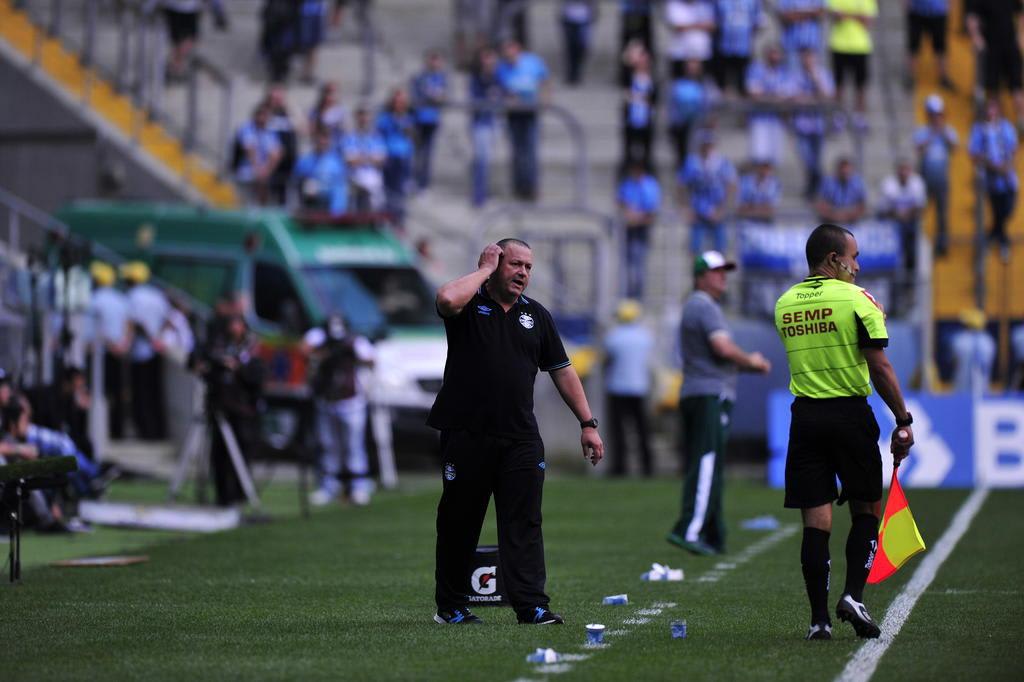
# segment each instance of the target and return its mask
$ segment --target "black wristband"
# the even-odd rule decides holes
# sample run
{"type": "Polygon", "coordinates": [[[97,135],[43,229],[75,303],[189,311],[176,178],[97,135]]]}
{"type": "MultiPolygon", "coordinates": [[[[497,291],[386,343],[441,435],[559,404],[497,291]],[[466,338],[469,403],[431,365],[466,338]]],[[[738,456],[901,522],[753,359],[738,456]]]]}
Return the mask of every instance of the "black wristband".
{"type": "Polygon", "coordinates": [[[596,418],[592,418],[586,421],[580,422],[581,430],[587,428],[592,428],[596,429],[598,426],[598,421],[596,418]]]}
{"type": "Polygon", "coordinates": [[[897,427],[904,427],[911,426],[914,420],[912,415],[908,410],[906,419],[901,420],[898,417],[895,421],[897,427]]]}

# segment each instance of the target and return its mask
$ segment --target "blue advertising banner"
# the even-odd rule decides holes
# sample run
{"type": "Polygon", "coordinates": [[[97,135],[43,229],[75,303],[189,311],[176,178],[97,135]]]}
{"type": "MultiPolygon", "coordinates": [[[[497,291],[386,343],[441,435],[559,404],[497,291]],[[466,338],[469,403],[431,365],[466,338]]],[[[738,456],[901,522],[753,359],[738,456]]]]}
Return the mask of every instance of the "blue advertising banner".
{"type": "MultiPolygon", "coordinates": [[[[787,273],[803,276],[807,270],[805,251],[807,237],[814,228],[814,224],[784,225],[764,225],[753,223],[740,223],[739,228],[739,259],[744,269],[787,273]]],[[[862,221],[853,228],[860,252],[859,261],[863,273],[897,269],[901,263],[901,247],[897,228],[889,222],[875,221],[862,221]]]]}
{"type": "MultiPolygon", "coordinates": [[[[907,405],[914,417],[915,446],[900,468],[900,482],[907,487],[968,487],[981,486],[1015,488],[1024,487],[1024,397],[990,397],[974,398],[969,395],[938,396],[912,393],[906,395],[907,405]]],[[[786,390],[776,390],[768,398],[768,442],[770,453],[768,472],[769,484],[774,487],[783,487],[792,395],[786,390]]],[[[892,459],[889,453],[889,438],[894,425],[891,413],[875,393],[869,400],[881,430],[880,448],[883,462],[883,481],[887,484],[891,477],[892,459]]]]}

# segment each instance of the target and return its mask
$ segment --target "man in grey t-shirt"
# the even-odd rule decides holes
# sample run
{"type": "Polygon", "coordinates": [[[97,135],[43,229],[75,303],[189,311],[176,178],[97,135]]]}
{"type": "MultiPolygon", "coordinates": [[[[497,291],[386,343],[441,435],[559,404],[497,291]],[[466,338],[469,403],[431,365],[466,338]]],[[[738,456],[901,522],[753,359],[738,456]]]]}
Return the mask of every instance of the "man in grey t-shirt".
{"type": "Polygon", "coordinates": [[[728,261],[718,251],[707,251],[696,258],[694,266],[694,290],[684,305],[679,342],[683,358],[683,384],[680,396],[680,410],[683,428],[683,448],[686,466],[681,516],[667,537],[667,541],[695,554],[707,555],[725,552],[725,533],[722,500],[724,477],[723,464],[732,405],[735,399],[737,370],[767,373],[771,364],[758,352],[746,353],[735,344],[718,302],[725,293],[727,272],[736,269],[735,263],[728,261]]]}

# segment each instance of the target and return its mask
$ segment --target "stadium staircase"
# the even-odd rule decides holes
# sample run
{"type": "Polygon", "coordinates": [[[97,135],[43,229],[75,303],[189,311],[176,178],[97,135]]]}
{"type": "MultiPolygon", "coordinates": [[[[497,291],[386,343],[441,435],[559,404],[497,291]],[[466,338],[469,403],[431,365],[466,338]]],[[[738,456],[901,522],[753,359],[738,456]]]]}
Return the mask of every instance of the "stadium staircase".
{"type": "MultiPolygon", "coordinates": [[[[945,100],[947,121],[957,129],[961,144],[951,163],[951,187],[949,225],[951,243],[948,256],[934,260],[934,311],[937,320],[955,321],[963,310],[976,307],[975,254],[977,198],[973,166],[966,149],[970,130],[975,118],[975,59],[969,38],[961,31],[958,23],[963,11],[963,0],[951,0],[948,54],[950,74],[957,88],[956,95],[940,91],[937,81],[937,68],[930,52],[926,50],[915,74],[914,109],[917,122],[924,124],[923,100],[932,92],[940,93],[945,100]]],[[[1016,210],[1009,222],[1009,233],[1015,241],[1009,262],[1002,262],[996,249],[988,246],[983,262],[984,308],[990,319],[1006,316],[1015,319],[1024,319],[1024,207],[1019,200],[1016,210]]],[[[1024,178],[1024,153],[1017,152],[1017,175],[1024,178]]],[[[934,238],[936,231],[934,214],[927,218],[927,233],[934,238]]],[[[1012,104],[1008,97],[1003,104],[1003,111],[1011,120],[1012,104]]],[[[989,223],[987,201],[983,196],[986,231],[989,223]]]]}
{"type": "Polygon", "coordinates": [[[85,65],[75,50],[60,38],[50,35],[46,28],[34,22],[26,10],[16,8],[14,0],[0,0],[0,40],[8,45],[26,62],[37,66],[44,79],[79,102],[81,106],[108,123],[125,144],[136,144],[150,158],[187,183],[211,206],[226,207],[237,205],[237,199],[233,185],[221,178],[210,162],[187,150],[182,137],[174,133],[164,124],[151,118],[146,111],[116,87],[97,67],[85,65]]]}

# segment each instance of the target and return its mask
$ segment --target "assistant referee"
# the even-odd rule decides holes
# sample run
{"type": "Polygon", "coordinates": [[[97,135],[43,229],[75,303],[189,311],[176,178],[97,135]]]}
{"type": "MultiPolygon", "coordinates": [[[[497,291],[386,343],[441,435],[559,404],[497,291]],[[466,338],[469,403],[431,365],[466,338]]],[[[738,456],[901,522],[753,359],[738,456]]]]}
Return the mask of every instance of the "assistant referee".
{"type": "Polygon", "coordinates": [[[441,431],[443,491],[438,507],[435,581],[436,623],[480,624],[481,620],[467,609],[472,562],[490,497],[494,494],[499,546],[499,578],[521,624],[562,624],[563,617],[549,610],[541,522],[542,490],[545,472],[544,448],[533,411],[534,382],[538,369],[548,372],[562,398],[580,422],[583,455],[596,465],[603,455],[603,444],[579,378],[569,360],[549,312],[537,302],[524,296],[533,268],[532,250],[524,241],[509,238],[487,246],[479,258],[477,270],[440,287],[435,301],[445,323],[448,351],[443,383],[427,422],[441,431]]]}
{"type": "Polygon", "coordinates": [[[781,296],[775,308],[775,325],[786,349],[791,376],[790,389],[794,396],[785,475],[785,507],[801,509],[804,528],[801,550],[802,571],[811,608],[811,623],[806,640],[831,639],[831,622],[827,606],[830,575],[829,539],[832,525],[832,502],[849,500],[852,523],[846,544],[847,575],[843,594],[836,607],[836,617],[851,624],[860,638],[878,638],[880,631],[863,604],[863,590],[874,557],[882,493],[881,455],[877,446],[880,429],[866,399],[874,386],[895,417],[896,425],[891,437],[891,451],[897,466],[913,446],[912,415],[907,411],[897,377],[883,350],[888,343],[884,312],[869,292],[853,284],[859,271],[857,242],[851,231],[833,224],[818,225],[805,244],[810,275],[781,296]],[[841,497],[836,485],[837,475],[842,485],[841,497]]]}

